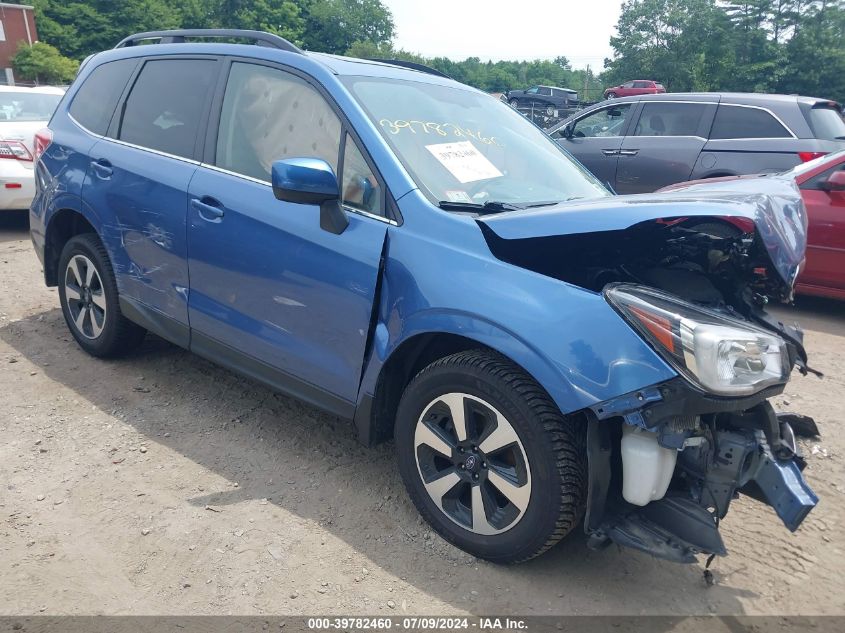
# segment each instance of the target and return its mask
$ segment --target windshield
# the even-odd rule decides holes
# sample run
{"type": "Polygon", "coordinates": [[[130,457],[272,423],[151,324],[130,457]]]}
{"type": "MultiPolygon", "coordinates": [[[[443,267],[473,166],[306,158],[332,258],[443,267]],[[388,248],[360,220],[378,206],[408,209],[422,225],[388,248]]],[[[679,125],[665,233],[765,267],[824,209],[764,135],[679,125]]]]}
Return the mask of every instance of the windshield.
{"type": "Polygon", "coordinates": [[[345,82],[420,188],[435,201],[469,205],[502,202],[518,207],[576,199],[604,197],[610,194],[594,177],[571,158],[540,130],[512,109],[492,97],[472,90],[419,82],[362,77],[348,77],[345,82]]]}
{"type": "Polygon", "coordinates": [[[810,126],[816,138],[830,140],[845,140],[845,122],[839,109],[834,107],[816,106],[809,110],[808,115],[810,126]]]}
{"type": "Polygon", "coordinates": [[[50,119],[61,98],[60,94],[48,94],[33,92],[0,92],[0,121],[46,121],[50,119]]]}

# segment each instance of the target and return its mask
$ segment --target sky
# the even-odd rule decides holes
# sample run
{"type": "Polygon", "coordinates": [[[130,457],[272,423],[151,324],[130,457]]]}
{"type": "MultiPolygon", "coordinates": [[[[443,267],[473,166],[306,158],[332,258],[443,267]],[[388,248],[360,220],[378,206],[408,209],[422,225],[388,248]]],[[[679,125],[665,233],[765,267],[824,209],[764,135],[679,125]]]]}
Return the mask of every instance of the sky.
{"type": "Polygon", "coordinates": [[[619,16],[622,0],[381,0],[392,12],[396,28],[395,47],[428,57],[443,56],[457,61],[473,56],[486,60],[552,59],[561,55],[567,57],[575,68],[582,68],[589,64],[594,71],[600,71],[605,58],[611,55],[609,42],[619,16]]]}

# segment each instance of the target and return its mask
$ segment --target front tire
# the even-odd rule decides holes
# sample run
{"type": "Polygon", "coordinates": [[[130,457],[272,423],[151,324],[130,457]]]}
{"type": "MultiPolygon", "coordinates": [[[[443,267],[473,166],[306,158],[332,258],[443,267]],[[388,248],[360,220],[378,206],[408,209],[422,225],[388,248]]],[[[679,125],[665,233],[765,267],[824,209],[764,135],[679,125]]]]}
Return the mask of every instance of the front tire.
{"type": "Polygon", "coordinates": [[[608,99],[608,100],[617,98],[617,97],[616,93],[612,92],[611,92],[606,95],[606,99],[608,99]]]}
{"type": "Polygon", "coordinates": [[[62,311],[69,330],[79,345],[94,357],[114,357],[124,354],[138,346],[144,338],[145,330],[127,319],[121,312],[118,299],[118,291],[113,271],[105,248],[95,234],[87,233],[72,237],[65,246],[60,257],[58,280],[59,294],[62,311]]]}
{"type": "Polygon", "coordinates": [[[422,370],[406,388],[399,406],[395,433],[400,473],[409,494],[419,512],[443,538],[475,556],[499,563],[514,563],[528,560],[547,550],[575,527],[583,513],[586,488],[586,458],[584,425],[563,416],[544,390],[524,371],[496,353],[474,349],[441,359],[422,370]]]}

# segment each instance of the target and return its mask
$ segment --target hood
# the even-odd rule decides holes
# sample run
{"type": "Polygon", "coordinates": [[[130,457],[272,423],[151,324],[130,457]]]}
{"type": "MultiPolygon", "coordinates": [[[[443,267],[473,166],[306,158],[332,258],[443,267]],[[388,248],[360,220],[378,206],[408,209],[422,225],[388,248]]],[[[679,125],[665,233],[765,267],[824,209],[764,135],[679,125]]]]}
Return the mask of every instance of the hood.
{"type": "Polygon", "coordinates": [[[791,290],[804,259],[807,235],[807,214],[799,191],[793,180],[787,177],[771,177],[764,179],[736,179],[727,181],[694,183],[663,193],[617,196],[580,202],[572,202],[534,209],[478,218],[482,228],[504,241],[622,231],[648,221],[663,221],[687,218],[740,218],[753,222],[757,239],[765,254],[767,262],[783,283],[791,290]]]}

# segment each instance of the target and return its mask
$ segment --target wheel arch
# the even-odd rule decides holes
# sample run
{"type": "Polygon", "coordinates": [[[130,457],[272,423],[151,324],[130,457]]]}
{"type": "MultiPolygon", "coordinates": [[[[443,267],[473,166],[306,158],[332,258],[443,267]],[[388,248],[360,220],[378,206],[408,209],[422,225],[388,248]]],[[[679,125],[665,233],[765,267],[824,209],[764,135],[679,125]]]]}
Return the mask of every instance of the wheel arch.
{"type": "Polygon", "coordinates": [[[102,240],[91,219],[77,209],[66,207],[56,210],[50,217],[45,230],[44,253],[44,274],[46,286],[56,286],[58,282],[58,266],[61,253],[67,241],[76,235],[84,233],[95,233],[102,240]]]}
{"type": "Polygon", "coordinates": [[[551,367],[545,360],[519,340],[509,335],[503,339],[503,332],[493,332],[488,325],[486,335],[478,331],[436,331],[422,331],[410,335],[397,344],[377,369],[370,367],[367,373],[373,372],[375,376],[371,393],[362,388],[354,419],[359,438],[365,445],[373,445],[392,439],[396,412],[405,387],[423,368],[440,359],[456,353],[473,349],[482,349],[500,355],[530,375],[559,407],[562,393],[571,389],[551,367]],[[555,380],[556,394],[549,390],[550,380],[555,380]]]}

